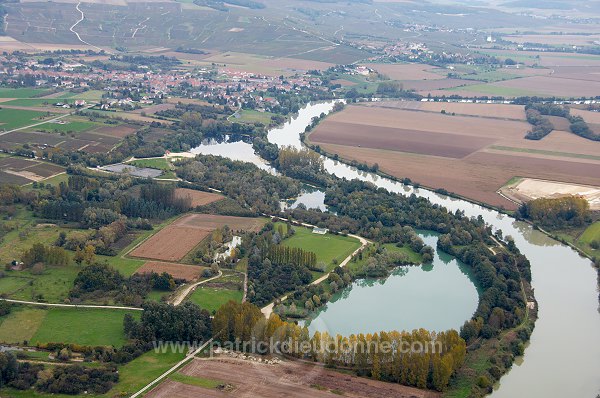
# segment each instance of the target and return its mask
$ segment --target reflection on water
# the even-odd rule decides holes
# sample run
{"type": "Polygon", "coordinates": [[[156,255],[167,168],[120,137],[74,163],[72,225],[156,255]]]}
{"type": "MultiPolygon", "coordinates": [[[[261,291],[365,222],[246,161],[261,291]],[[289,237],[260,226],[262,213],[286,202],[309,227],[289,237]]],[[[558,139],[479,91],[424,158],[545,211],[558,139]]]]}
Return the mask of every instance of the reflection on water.
{"type": "MultiPolygon", "coordinates": [[[[600,390],[600,345],[596,342],[600,334],[600,315],[597,310],[598,302],[595,270],[590,265],[590,261],[582,258],[570,248],[551,239],[527,224],[500,213],[463,200],[442,196],[424,189],[415,189],[392,180],[359,170],[328,158],[324,158],[325,169],[336,176],[371,182],[378,186],[403,195],[417,194],[452,211],[460,210],[470,217],[482,216],[487,223],[513,237],[520,250],[530,260],[532,269],[532,282],[539,305],[539,317],[522,365],[516,364],[508,374],[502,378],[500,388],[492,394],[493,398],[516,397],[595,397],[600,390]],[[568,332],[567,327],[577,328],[575,333],[568,332]]],[[[410,268],[406,276],[393,276],[381,285],[369,288],[356,286],[328,306],[328,312],[336,304],[357,296],[355,307],[343,304],[347,312],[334,318],[331,325],[322,323],[319,317],[311,323],[311,327],[326,330],[331,328],[343,331],[358,330],[401,329],[407,326],[424,327],[459,326],[474,310],[469,305],[462,316],[450,308],[453,319],[440,320],[422,319],[423,324],[416,324],[420,314],[411,314],[409,303],[419,303],[413,298],[437,294],[437,290],[451,294],[461,288],[450,289],[448,281],[432,282],[430,277],[437,275],[436,268],[456,269],[460,268],[437,264],[428,272],[420,268],[410,268]],[[420,274],[427,274],[427,278],[419,277],[413,282],[416,286],[401,282],[396,288],[387,289],[400,279],[407,279],[420,274]],[[376,290],[386,290],[387,296],[377,293],[382,302],[368,301],[376,290]],[[406,289],[416,289],[414,297],[408,297],[406,289]],[[371,294],[352,294],[360,289],[371,294]],[[371,311],[367,311],[365,303],[370,303],[371,311]]],[[[310,105],[301,110],[297,117],[269,133],[269,140],[280,145],[302,146],[299,137],[313,117],[332,109],[334,102],[310,105]]],[[[263,168],[270,167],[252,152],[249,143],[245,146],[221,148],[196,148],[194,153],[212,153],[240,160],[242,156],[263,168]]],[[[425,309],[431,314],[441,312],[438,307],[425,309]]],[[[439,305],[444,305],[447,297],[441,297],[439,305]]]]}
{"type": "MultiPolygon", "coordinates": [[[[310,331],[326,331],[332,334],[370,333],[385,330],[412,330],[416,328],[423,328],[440,331],[452,328],[457,329],[473,314],[477,307],[478,297],[476,288],[470,279],[466,267],[459,261],[444,253],[436,252],[433,262],[426,268],[419,266],[397,267],[388,278],[356,280],[349,288],[335,294],[327,305],[316,313],[313,319],[307,322],[310,331]]],[[[419,233],[427,244],[436,247],[437,235],[419,233]]]]}
{"type": "Polygon", "coordinates": [[[230,141],[228,136],[222,143],[214,139],[204,141],[200,146],[193,148],[190,152],[194,154],[215,155],[230,158],[230,159],[253,163],[258,167],[271,173],[276,175],[277,171],[263,159],[254,153],[254,150],[252,144],[241,141],[230,141]]]}
{"type": "Polygon", "coordinates": [[[295,209],[298,205],[302,204],[308,209],[318,209],[322,211],[326,211],[327,207],[324,202],[325,198],[325,193],[320,190],[312,188],[305,188],[298,197],[292,200],[284,201],[282,203],[282,210],[291,209],[295,209]]]}

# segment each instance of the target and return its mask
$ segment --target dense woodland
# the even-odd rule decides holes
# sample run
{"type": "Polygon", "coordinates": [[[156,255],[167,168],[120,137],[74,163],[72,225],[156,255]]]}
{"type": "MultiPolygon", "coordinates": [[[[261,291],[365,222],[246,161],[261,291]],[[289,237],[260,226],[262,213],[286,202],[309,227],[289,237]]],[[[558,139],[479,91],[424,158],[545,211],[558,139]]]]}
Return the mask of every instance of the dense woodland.
{"type": "Polygon", "coordinates": [[[591,217],[588,202],[585,198],[574,196],[567,196],[559,198],[541,198],[529,201],[520,206],[517,214],[524,218],[529,219],[542,226],[559,229],[567,227],[577,227],[582,226],[589,222],[591,217]]]}
{"type": "Polygon", "coordinates": [[[248,276],[249,280],[248,291],[248,297],[249,301],[259,306],[265,305],[288,292],[311,282],[312,276],[310,269],[316,266],[316,254],[300,249],[284,247],[280,245],[286,234],[292,232],[274,231],[272,224],[267,224],[261,233],[250,236],[248,241],[244,243],[243,252],[248,253],[248,276]]]}
{"type": "Polygon", "coordinates": [[[105,394],[118,380],[118,374],[115,367],[91,368],[78,365],[72,365],[51,367],[41,364],[26,362],[18,362],[16,356],[10,352],[0,352],[0,387],[8,386],[20,390],[29,390],[33,389],[38,392],[53,394],[62,394],[75,395],[85,393],[105,394]]]}

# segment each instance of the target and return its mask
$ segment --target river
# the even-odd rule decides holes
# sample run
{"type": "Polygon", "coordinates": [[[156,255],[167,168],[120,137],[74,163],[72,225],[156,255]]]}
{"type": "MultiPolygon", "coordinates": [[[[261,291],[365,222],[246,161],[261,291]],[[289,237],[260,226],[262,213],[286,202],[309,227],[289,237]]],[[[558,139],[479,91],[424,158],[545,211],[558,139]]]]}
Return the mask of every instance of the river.
{"type": "MultiPolygon", "coordinates": [[[[520,250],[530,260],[532,269],[532,284],[539,307],[536,326],[522,361],[518,361],[507,375],[502,378],[498,389],[492,394],[492,398],[517,397],[539,398],[558,397],[584,397],[595,398],[600,392],[600,318],[596,277],[596,273],[589,260],[581,257],[569,247],[561,244],[524,223],[500,213],[466,201],[438,194],[422,188],[416,189],[369,172],[363,172],[342,163],[324,157],[325,170],[337,176],[371,182],[378,186],[403,195],[415,194],[427,198],[433,203],[443,205],[451,211],[462,210],[468,216],[482,216],[487,223],[513,237],[520,250]]],[[[268,135],[269,141],[282,145],[302,146],[299,136],[314,117],[332,110],[333,102],[308,105],[281,127],[271,130],[268,135]]],[[[353,296],[353,291],[360,292],[364,287],[354,286],[350,291],[344,293],[328,306],[327,312],[332,319],[342,319],[334,314],[333,308],[348,308],[343,303],[353,296]]],[[[373,325],[373,332],[382,329],[381,319],[389,318],[390,311],[402,311],[382,301],[374,312],[378,318],[373,325]]],[[[219,144],[219,155],[245,161],[249,160],[246,153],[238,153],[236,147],[219,144]]],[[[382,294],[389,294],[385,283],[368,290],[371,294],[383,288],[382,294]]],[[[193,153],[211,153],[208,147],[193,149],[193,153]]],[[[398,286],[389,290],[398,292],[399,297],[406,294],[398,286]]],[[[415,270],[409,270],[406,275],[398,277],[404,281],[410,281],[407,277],[415,270]]],[[[429,317],[435,317],[438,313],[436,308],[430,308],[429,317]]],[[[464,315],[466,320],[473,311],[468,307],[464,315]]],[[[401,327],[387,324],[387,329],[401,329],[401,327]]],[[[265,169],[265,162],[258,158],[258,164],[265,169]]],[[[347,322],[361,322],[355,318],[347,318],[347,322]]],[[[388,283],[396,284],[397,276],[388,283]]],[[[424,273],[417,283],[423,283],[424,273]]],[[[361,293],[357,301],[366,296],[361,293]]]]}

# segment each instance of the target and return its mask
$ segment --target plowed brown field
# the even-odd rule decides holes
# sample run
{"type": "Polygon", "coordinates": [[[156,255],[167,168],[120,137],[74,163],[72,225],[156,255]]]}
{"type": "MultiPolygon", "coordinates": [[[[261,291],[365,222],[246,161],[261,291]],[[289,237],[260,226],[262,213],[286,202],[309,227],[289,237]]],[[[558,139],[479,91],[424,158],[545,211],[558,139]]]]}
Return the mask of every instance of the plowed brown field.
{"type": "Polygon", "coordinates": [[[513,106],[503,109],[501,105],[473,104],[435,104],[422,107],[418,103],[384,102],[369,104],[365,106],[348,106],[346,110],[329,117],[310,134],[309,142],[319,145],[329,153],[335,153],[348,160],[354,160],[371,165],[377,163],[382,171],[399,178],[407,178],[432,188],[442,188],[465,197],[496,206],[515,209],[517,205],[496,193],[507,181],[516,176],[600,186],[600,142],[594,142],[564,131],[555,131],[540,141],[524,140],[525,133],[530,127],[527,123],[497,119],[521,114],[522,108],[513,106]],[[481,116],[457,116],[443,115],[434,111],[446,106],[481,116]]]}
{"type": "Polygon", "coordinates": [[[175,193],[177,198],[183,198],[190,197],[192,207],[202,206],[220,200],[224,198],[223,196],[218,194],[200,191],[184,188],[177,188],[175,193]]]}
{"type": "Polygon", "coordinates": [[[234,387],[233,391],[228,392],[184,384],[169,380],[161,384],[150,392],[146,397],[153,398],[222,397],[273,398],[278,397],[295,398],[333,398],[341,396],[356,398],[360,397],[371,398],[431,398],[440,397],[438,393],[349,375],[325,369],[318,366],[295,362],[286,362],[276,365],[269,365],[229,358],[205,360],[196,359],[181,370],[183,374],[230,384],[234,387]]]}
{"type": "Polygon", "coordinates": [[[175,262],[180,260],[195,247],[214,230],[228,225],[232,230],[257,231],[264,225],[266,219],[237,217],[203,214],[189,214],[175,221],[145,241],[130,253],[132,256],[136,257],[175,262]]]}

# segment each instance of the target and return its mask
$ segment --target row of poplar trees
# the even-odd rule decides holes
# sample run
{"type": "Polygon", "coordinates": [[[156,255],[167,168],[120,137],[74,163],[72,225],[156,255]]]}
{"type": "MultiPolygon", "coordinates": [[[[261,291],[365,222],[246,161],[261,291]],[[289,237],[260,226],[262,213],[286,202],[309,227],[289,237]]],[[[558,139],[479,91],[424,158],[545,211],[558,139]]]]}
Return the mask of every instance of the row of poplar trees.
{"type": "Polygon", "coordinates": [[[213,334],[217,341],[264,342],[268,344],[272,342],[286,342],[285,354],[298,358],[311,359],[331,366],[351,369],[360,375],[370,376],[375,379],[421,388],[430,388],[443,392],[447,387],[451,377],[464,363],[466,352],[466,343],[455,330],[437,333],[421,329],[410,332],[396,331],[344,336],[317,332],[311,336],[307,328],[296,324],[282,321],[278,315],[272,314],[268,319],[264,317],[259,308],[247,302],[242,304],[231,301],[217,311],[213,320],[213,334]]]}

